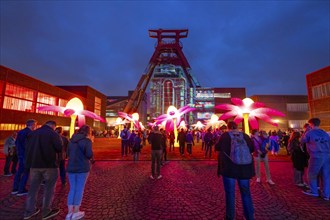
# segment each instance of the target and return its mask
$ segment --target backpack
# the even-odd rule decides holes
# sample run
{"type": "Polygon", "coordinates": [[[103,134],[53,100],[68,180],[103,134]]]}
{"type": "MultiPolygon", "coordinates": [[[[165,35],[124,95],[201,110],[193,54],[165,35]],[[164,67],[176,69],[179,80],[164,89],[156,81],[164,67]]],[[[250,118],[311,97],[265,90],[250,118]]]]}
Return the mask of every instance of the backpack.
{"type": "Polygon", "coordinates": [[[231,149],[230,156],[229,156],[224,152],[225,155],[235,164],[240,165],[244,165],[251,164],[252,162],[252,156],[245,140],[242,132],[228,132],[231,138],[231,149]]]}

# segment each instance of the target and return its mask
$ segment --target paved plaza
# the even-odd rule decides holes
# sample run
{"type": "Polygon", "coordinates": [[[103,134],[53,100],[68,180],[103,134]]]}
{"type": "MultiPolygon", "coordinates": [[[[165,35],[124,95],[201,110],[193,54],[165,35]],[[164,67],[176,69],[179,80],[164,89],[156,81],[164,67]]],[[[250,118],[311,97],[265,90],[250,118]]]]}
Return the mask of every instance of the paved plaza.
{"type": "MultiPolygon", "coordinates": [[[[86,187],[81,209],[86,212],[85,219],[223,219],[225,212],[225,195],[223,189],[222,179],[217,176],[217,161],[213,159],[175,157],[175,154],[170,155],[171,161],[161,168],[162,180],[150,180],[150,163],[146,146],[142,161],[134,163],[130,157],[113,156],[111,160],[99,159],[93,166],[86,187]]],[[[292,165],[289,159],[271,159],[270,166],[272,178],[276,185],[272,187],[266,183],[264,171],[262,165],[262,183],[257,183],[252,178],[251,189],[254,203],[256,219],[330,219],[330,202],[322,199],[308,196],[301,193],[302,189],[295,186],[292,179],[293,173],[292,165]]],[[[11,194],[13,177],[0,176],[0,219],[23,219],[25,196],[19,197],[11,194]]],[[[62,186],[59,179],[56,186],[53,206],[62,210],[55,219],[64,220],[67,210],[66,203],[69,185],[62,186]]],[[[243,219],[241,199],[237,190],[236,195],[236,211],[237,219],[243,219]]],[[[4,160],[0,159],[0,170],[3,171],[4,160]]],[[[41,205],[42,188],[37,204],[41,205]]],[[[196,149],[195,154],[202,156],[201,151],[196,149]]],[[[96,150],[96,158],[99,153],[100,148],[96,150]]],[[[40,213],[35,219],[41,219],[40,213]]]]}

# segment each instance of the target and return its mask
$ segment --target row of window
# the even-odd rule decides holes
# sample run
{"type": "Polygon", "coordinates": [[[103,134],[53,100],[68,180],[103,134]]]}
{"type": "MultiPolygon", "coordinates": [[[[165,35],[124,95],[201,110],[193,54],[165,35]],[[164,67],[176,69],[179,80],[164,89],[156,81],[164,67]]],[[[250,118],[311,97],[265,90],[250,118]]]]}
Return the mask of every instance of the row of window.
{"type": "Polygon", "coordinates": [[[287,103],[287,111],[290,112],[308,112],[309,110],[308,103],[287,103]]]}
{"type": "Polygon", "coordinates": [[[328,97],[330,96],[330,82],[329,82],[315,86],[312,87],[312,95],[313,99],[319,99],[323,98],[328,97]]]}
{"type": "MultiPolygon", "coordinates": [[[[37,110],[38,107],[47,105],[51,105],[65,107],[68,102],[68,100],[63,99],[40,92],[35,91],[35,90],[16,85],[10,83],[6,83],[5,88],[4,96],[0,96],[0,104],[3,97],[3,108],[6,109],[21,111],[29,112],[33,112],[51,115],[63,116],[64,114],[51,111],[41,111],[37,110]]],[[[101,98],[95,97],[95,107],[94,111],[97,115],[101,115],[101,98]]],[[[0,94],[2,94],[4,83],[3,81],[0,81],[0,94]]]]}

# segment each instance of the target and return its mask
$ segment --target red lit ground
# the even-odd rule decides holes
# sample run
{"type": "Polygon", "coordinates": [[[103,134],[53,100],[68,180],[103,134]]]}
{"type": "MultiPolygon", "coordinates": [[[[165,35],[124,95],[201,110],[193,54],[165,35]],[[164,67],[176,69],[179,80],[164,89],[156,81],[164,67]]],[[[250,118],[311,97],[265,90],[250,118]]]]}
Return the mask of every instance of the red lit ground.
{"type": "MultiPolygon", "coordinates": [[[[81,209],[86,212],[85,219],[223,219],[225,212],[225,198],[223,188],[222,179],[216,176],[217,164],[215,160],[204,159],[199,145],[193,151],[193,160],[187,157],[183,160],[176,154],[169,154],[170,162],[161,169],[162,179],[158,180],[149,180],[150,166],[148,146],[144,148],[143,160],[135,163],[127,156],[122,161],[117,141],[106,139],[96,139],[94,146],[95,156],[98,160],[93,166],[86,187],[81,209]]],[[[272,156],[270,166],[272,178],[276,185],[272,187],[265,182],[263,166],[262,171],[263,182],[259,184],[255,183],[255,178],[251,182],[251,189],[254,203],[256,219],[330,219],[330,202],[319,198],[310,197],[301,193],[302,189],[295,186],[292,180],[293,172],[291,162],[287,156],[272,156]]],[[[22,219],[24,210],[25,197],[18,197],[10,194],[12,185],[13,177],[0,176],[0,219],[22,219]]],[[[64,220],[67,211],[66,202],[69,185],[62,187],[59,180],[55,192],[53,206],[61,209],[60,214],[53,219],[64,220]]],[[[241,199],[237,190],[236,195],[236,211],[237,219],[243,219],[241,199]]],[[[37,205],[41,206],[42,188],[37,205]]],[[[0,169],[3,170],[4,160],[0,160],[0,169]]],[[[34,219],[41,219],[40,214],[34,219]]]]}

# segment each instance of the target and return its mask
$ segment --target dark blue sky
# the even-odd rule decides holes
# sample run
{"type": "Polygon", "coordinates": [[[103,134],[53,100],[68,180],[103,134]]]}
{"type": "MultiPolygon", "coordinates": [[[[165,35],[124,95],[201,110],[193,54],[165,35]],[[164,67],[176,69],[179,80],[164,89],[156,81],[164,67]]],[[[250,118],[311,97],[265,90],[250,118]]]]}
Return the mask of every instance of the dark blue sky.
{"type": "Polygon", "coordinates": [[[188,38],[182,40],[184,52],[192,69],[193,74],[203,87],[246,87],[247,95],[266,94],[306,94],[306,74],[330,65],[330,0],[292,1],[288,0],[276,1],[49,1],[1,1],[0,59],[1,64],[51,84],[58,85],[89,85],[107,95],[126,95],[128,90],[134,90],[153,53],[156,40],[148,37],[148,29],[169,28],[174,29],[189,28],[188,38]]]}

